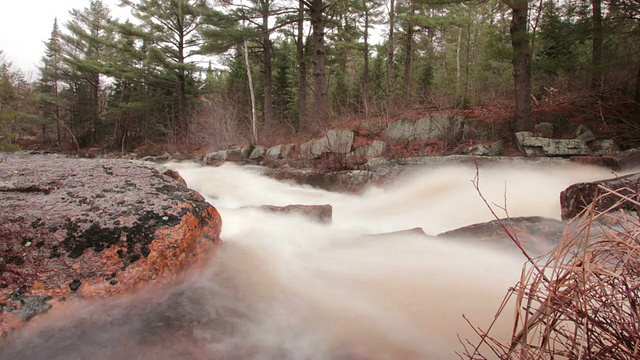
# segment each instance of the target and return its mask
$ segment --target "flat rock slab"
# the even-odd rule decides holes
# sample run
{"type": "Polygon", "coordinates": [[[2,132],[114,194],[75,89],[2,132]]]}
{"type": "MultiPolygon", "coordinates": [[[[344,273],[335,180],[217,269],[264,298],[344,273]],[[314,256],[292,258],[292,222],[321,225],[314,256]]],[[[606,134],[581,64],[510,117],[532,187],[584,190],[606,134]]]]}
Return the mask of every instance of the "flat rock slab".
{"type": "Polygon", "coordinates": [[[125,160],[76,159],[53,155],[11,155],[0,166],[0,334],[18,327],[35,315],[49,309],[53,303],[71,296],[85,297],[125,293],[154,280],[169,279],[186,266],[195,263],[211,250],[219,240],[221,220],[217,210],[205,201],[201,195],[144,163],[125,160]]]}
{"type": "Polygon", "coordinates": [[[495,220],[489,222],[476,224],[471,225],[439,234],[438,237],[448,238],[463,239],[475,242],[477,241],[488,242],[510,247],[517,250],[516,246],[505,230],[500,222],[502,222],[507,228],[520,242],[528,253],[533,256],[541,255],[549,251],[558,244],[562,236],[565,226],[565,222],[553,219],[538,217],[514,217],[514,218],[495,220]]]}
{"type": "Polygon", "coordinates": [[[640,189],[640,173],[634,173],[628,175],[604,180],[574,184],[562,191],[560,196],[561,210],[561,218],[567,220],[579,215],[585,208],[589,206],[595,201],[594,210],[598,212],[617,210],[623,210],[638,211],[637,206],[631,201],[626,201],[619,204],[621,196],[634,198],[640,189]],[[620,196],[611,194],[607,195],[606,189],[617,192],[620,196]]]}

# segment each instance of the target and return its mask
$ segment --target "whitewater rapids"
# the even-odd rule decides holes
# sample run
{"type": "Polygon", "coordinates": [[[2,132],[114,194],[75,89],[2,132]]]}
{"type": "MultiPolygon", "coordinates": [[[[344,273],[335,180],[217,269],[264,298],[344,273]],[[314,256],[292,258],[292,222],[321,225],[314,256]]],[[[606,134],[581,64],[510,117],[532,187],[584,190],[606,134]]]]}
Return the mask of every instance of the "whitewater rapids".
{"type": "MultiPolygon", "coordinates": [[[[222,245],[207,268],[169,289],[150,289],[120,300],[84,304],[74,314],[13,338],[0,351],[0,359],[121,359],[361,359],[380,360],[411,359],[455,359],[462,348],[460,341],[477,340],[463,314],[476,326],[487,328],[507,290],[518,280],[524,257],[516,251],[465,241],[448,241],[407,233],[374,237],[366,235],[389,233],[419,227],[430,235],[494,219],[471,183],[477,173],[474,167],[452,166],[420,169],[383,187],[372,187],[357,195],[342,194],[276,181],[263,176],[260,168],[227,164],[220,167],[201,167],[187,163],[172,164],[189,184],[217,208],[223,218],[222,245]],[[332,204],[333,218],[332,224],[317,224],[300,216],[271,213],[256,208],[261,205],[287,205],[292,204],[332,204]]],[[[573,183],[612,177],[608,170],[576,165],[534,166],[494,166],[480,167],[480,189],[488,201],[508,210],[510,216],[541,216],[560,219],[559,193],[573,183]]],[[[507,340],[511,324],[502,321],[493,335],[507,340]]]]}

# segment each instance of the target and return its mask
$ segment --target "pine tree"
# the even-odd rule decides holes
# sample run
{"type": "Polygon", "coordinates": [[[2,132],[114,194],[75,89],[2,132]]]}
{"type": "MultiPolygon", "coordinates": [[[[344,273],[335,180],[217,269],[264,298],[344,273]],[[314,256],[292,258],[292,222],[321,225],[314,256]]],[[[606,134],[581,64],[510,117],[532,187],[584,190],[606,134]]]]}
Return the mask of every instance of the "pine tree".
{"type": "Polygon", "coordinates": [[[63,58],[64,54],[62,49],[60,29],[56,18],[54,22],[49,40],[45,43],[45,55],[42,60],[44,66],[40,69],[41,75],[41,90],[44,96],[40,98],[43,106],[45,118],[51,116],[54,118],[56,126],[56,147],[62,146],[62,125],[60,96],[60,83],[62,78],[63,64],[63,58]]]}
{"type": "Polygon", "coordinates": [[[175,91],[177,99],[176,103],[175,118],[167,120],[166,128],[169,136],[175,141],[180,138],[186,138],[189,127],[188,120],[189,100],[196,96],[196,91],[188,85],[194,83],[193,78],[196,67],[193,58],[201,53],[200,49],[202,44],[198,30],[202,24],[200,20],[203,12],[207,7],[207,0],[122,0],[122,4],[131,7],[133,16],[140,20],[141,26],[139,30],[132,34],[141,37],[148,46],[147,60],[156,67],[160,74],[164,73],[174,79],[164,86],[169,90],[175,91]]]}
{"type": "Polygon", "coordinates": [[[65,44],[65,55],[64,60],[70,69],[69,73],[72,90],[76,91],[77,107],[80,111],[76,113],[77,119],[88,125],[88,144],[92,146],[98,141],[100,124],[103,110],[104,98],[102,94],[103,86],[101,78],[104,72],[105,61],[109,56],[109,44],[113,42],[113,31],[109,24],[111,20],[110,11],[100,0],[92,0],[87,8],[80,10],[75,9],[71,11],[72,20],[67,24],[68,34],[62,34],[62,38],[65,44]]]}

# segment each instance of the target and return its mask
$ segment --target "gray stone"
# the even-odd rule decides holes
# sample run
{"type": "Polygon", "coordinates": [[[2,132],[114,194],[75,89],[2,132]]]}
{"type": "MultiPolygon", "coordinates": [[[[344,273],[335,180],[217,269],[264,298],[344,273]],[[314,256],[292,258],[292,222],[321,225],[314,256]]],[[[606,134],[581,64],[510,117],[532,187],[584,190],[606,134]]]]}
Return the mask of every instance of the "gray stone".
{"type": "Polygon", "coordinates": [[[265,153],[265,151],[264,147],[260,146],[255,146],[251,152],[248,158],[252,160],[255,160],[264,157],[265,153]]]}
{"type": "Polygon", "coordinates": [[[288,157],[291,151],[294,146],[293,144],[280,144],[274,146],[270,148],[266,151],[266,155],[272,157],[276,159],[282,159],[288,157]]]}
{"type": "Polygon", "coordinates": [[[386,151],[388,147],[388,145],[385,141],[375,140],[371,145],[360,147],[356,149],[355,154],[358,156],[363,156],[369,158],[379,157],[383,155],[386,151]]]}
{"type": "Polygon", "coordinates": [[[350,130],[330,130],[326,132],[326,137],[329,151],[333,153],[347,154],[351,152],[352,147],[354,138],[354,133],[350,130]]]}
{"type": "Polygon", "coordinates": [[[245,160],[248,156],[249,149],[247,148],[240,148],[236,149],[226,150],[226,159],[227,161],[236,162],[241,162],[245,160]]]}
{"type": "Polygon", "coordinates": [[[413,139],[415,132],[415,124],[414,124],[407,120],[400,120],[393,123],[389,124],[385,132],[384,136],[388,139],[394,141],[408,141],[413,139]]]}
{"type": "Polygon", "coordinates": [[[301,145],[300,150],[300,157],[307,159],[312,159],[320,157],[324,153],[329,152],[329,146],[327,138],[324,137],[320,139],[314,139],[307,142],[301,145]]]}
{"type": "Polygon", "coordinates": [[[585,155],[590,155],[591,151],[584,141],[579,139],[553,139],[538,137],[534,134],[530,132],[516,132],[517,146],[527,156],[562,156],[585,155]]]}
{"type": "Polygon", "coordinates": [[[203,157],[202,164],[206,166],[219,165],[225,161],[226,161],[227,156],[227,152],[225,151],[215,151],[217,152],[212,152],[207,154],[203,157]]]}
{"type": "Polygon", "coordinates": [[[554,133],[554,129],[553,124],[546,122],[541,122],[543,123],[536,124],[534,127],[534,132],[538,134],[541,137],[549,138],[553,138],[554,133]]]}
{"type": "Polygon", "coordinates": [[[433,114],[417,121],[414,127],[413,139],[418,140],[434,139],[443,140],[456,140],[461,138],[463,129],[463,118],[460,116],[452,114],[433,114]]]}
{"type": "Polygon", "coordinates": [[[574,134],[576,139],[580,139],[586,143],[592,142],[591,141],[595,140],[595,136],[593,132],[587,127],[584,125],[579,125],[575,131],[574,134]]]}

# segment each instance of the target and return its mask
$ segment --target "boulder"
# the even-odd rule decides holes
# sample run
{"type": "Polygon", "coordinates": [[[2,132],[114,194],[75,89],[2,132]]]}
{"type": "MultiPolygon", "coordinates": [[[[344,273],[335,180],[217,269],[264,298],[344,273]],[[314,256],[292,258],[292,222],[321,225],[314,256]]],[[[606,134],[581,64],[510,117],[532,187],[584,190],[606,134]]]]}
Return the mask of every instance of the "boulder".
{"type": "Polygon", "coordinates": [[[282,159],[288,157],[290,153],[294,146],[293,144],[280,144],[269,148],[266,152],[266,155],[271,157],[275,159],[282,159]]]}
{"type": "Polygon", "coordinates": [[[414,140],[425,140],[429,139],[446,140],[456,140],[462,137],[464,125],[464,118],[458,115],[442,113],[440,114],[433,114],[419,120],[414,123],[408,120],[400,120],[393,123],[389,124],[384,134],[385,138],[396,142],[400,142],[414,140]]]}
{"type": "Polygon", "coordinates": [[[260,146],[255,146],[250,152],[249,156],[248,157],[249,160],[258,160],[263,158],[265,154],[265,150],[264,147],[260,146]]]}
{"type": "Polygon", "coordinates": [[[451,114],[442,113],[440,114],[433,114],[417,121],[414,128],[413,140],[425,140],[429,139],[446,140],[457,140],[461,138],[462,134],[464,122],[462,116],[451,114]]]}
{"type": "Polygon", "coordinates": [[[226,161],[235,162],[242,162],[246,160],[248,158],[250,149],[248,148],[236,148],[238,149],[234,149],[228,150],[226,152],[226,161]]]}
{"type": "Polygon", "coordinates": [[[534,132],[538,134],[540,137],[549,138],[553,138],[554,132],[554,128],[553,124],[546,122],[541,122],[543,123],[539,123],[534,126],[534,132]]]}
{"type": "Polygon", "coordinates": [[[614,156],[621,169],[632,169],[640,167],[640,148],[636,148],[614,154],[614,156]]]}
{"type": "Polygon", "coordinates": [[[586,126],[581,124],[576,129],[574,133],[574,137],[577,139],[584,141],[586,143],[588,143],[595,140],[595,136],[593,132],[587,127],[586,126]]]}
{"type": "Polygon", "coordinates": [[[320,157],[323,154],[329,152],[329,146],[327,138],[325,137],[318,139],[313,139],[305,143],[300,146],[300,156],[304,159],[312,159],[320,157]]]}
{"type": "Polygon", "coordinates": [[[266,205],[260,206],[260,209],[276,213],[297,214],[322,223],[331,223],[332,219],[332,206],[328,204],[320,205],[304,205],[297,204],[293,205],[282,206],[266,205]]]}
{"type": "Polygon", "coordinates": [[[203,157],[202,164],[202,165],[207,166],[219,166],[223,164],[226,160],[227,158],[227,152],[225,151],[215,151],[217,152],[212,152],[207,154],[203,157]]]}
{"type": "Polygon", "coordinates": [[[387,151],[388,145],[385,141],[375,140],[372,144],[365,146],[357,147],[354,152],[356,156],[362,156],[368,158],[380,157],[387,151]]]}
{"type": "Polygon", "coordinates": [[[0,172],[0,288],[0,333],[19,327],[38,313],[46,311],[59,300],[76,296],[85,297],[111,295],[128,292],[151,281],[163,281],[175,276],[179,271],[205,258],[219,241],[221,222],[219,214],[200,194],[185,187],[177,181],[140,162],[124,160],[100,160],[74,159],[51,155],[16,155],[6,159],[0,172]]]}
{"type": "Polygon", "coordinates": [[[587,155],[591,154],[591,150],[583,140],[577,139],[550,139],[536,136],[536,134],[529,132],[518,132],[516,135],[517,145],[520,151],[524,153],[527,156],[564,156],[587,155]]]}
{"type": "Polygon", "coordinates": [[[489,242],[508,247],[519,251],[503,227],[501,221],[506,227],[518,240],[529,254],[533,256],[541,255],[551,250],[560,241],[565,225],[563,221],[540,217],[515,217],[466,226],[439,234],[438,237],[453,239],[463,239],[475,242],[489,242]]]}
{"type": "Polygon", "coordinates": [[[561,216],[563,220],[570,219],[580,214],[584,209],[595,201],[594,210],[598,212],[609,210],[627,210],[638,211],[637,206],[628,201],[616,207],[613,207],[622,199],[618,196],[612,195],[599,196],[607,193],[603,188],[618,192],[621,196],[635,196],[640,189],[640,173],[635,173],[629,175],[615,178],[591,182],[578,183],[570,186],[562,192],[560,196],[561,208],[561,216]]]}
{"type": "Polygon", "coordinates": [[[388,124],[387,128],[384,134],[384,137],[392,141],[397,142],[401,142],[406,141],[413,140],[415,132],[415,124],[407,120],[400,120],[395,122],[388,124]]]}
{"type": "Polygon", "coordinates": [[[354,132],[350,130],[330,130],[326,132],[326,137],[329,151],[333,153],[346,154],[350,153],[353,145],[354,136],[354,132]]]}

